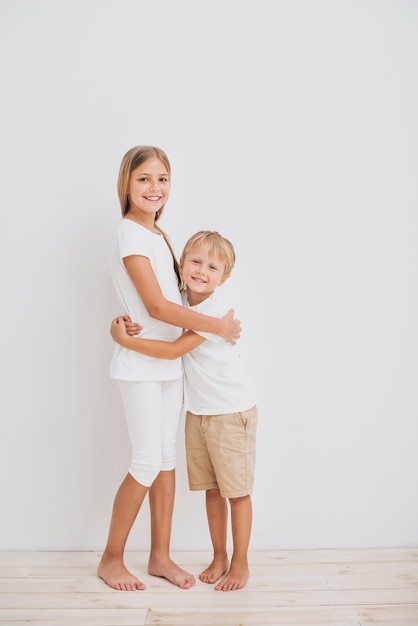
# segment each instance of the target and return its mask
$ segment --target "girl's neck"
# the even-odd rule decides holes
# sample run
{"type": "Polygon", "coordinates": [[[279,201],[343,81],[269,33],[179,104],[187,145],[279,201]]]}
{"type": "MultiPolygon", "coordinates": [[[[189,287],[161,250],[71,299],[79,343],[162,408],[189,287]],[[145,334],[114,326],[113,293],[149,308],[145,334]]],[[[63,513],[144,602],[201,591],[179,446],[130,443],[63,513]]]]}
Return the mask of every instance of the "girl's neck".
{"type": "Polygon", "coordinates": [[[155,226],[154,217],[148,220],[148,216],[144,217],[136,215],[135,216],[132,212],[128,212],[123,218],[128,219],[140,225],[154,233],[160,234],[160,232],[155,226]]]}

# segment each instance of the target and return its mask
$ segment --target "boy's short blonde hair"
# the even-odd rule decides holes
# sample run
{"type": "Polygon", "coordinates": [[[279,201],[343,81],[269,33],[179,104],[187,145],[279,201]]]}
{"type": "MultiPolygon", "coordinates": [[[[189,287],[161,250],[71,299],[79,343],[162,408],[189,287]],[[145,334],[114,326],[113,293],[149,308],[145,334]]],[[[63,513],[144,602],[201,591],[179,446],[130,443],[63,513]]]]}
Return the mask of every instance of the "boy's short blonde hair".
{"type": "Polygon", "coordinates": [[[225,264],[225,270],[224,275],[226,276],[231,273],[235,263],[236,257],[232,243],[227,239],[215,231],[202,230],[196,233],[189,238],[184,247],[181,256],[181,261],[184,261],[185,257],[189,254],[190,250],[195,246],[207,245],[209,248],[209,255],[222,262],[225,264]]]}

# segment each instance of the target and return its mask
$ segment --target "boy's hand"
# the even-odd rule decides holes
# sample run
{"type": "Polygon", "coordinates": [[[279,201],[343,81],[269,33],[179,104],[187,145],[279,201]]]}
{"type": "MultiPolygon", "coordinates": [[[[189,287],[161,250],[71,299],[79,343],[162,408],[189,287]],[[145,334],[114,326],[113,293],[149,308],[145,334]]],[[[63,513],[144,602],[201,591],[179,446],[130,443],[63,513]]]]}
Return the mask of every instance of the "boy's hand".
{"type": "Polygon", "coordinates": [[[127,332],[126,325],[124,317],[120,316],[121,317],[114,318],[111,323],[110,333],[114,341],[119,344],[123,346],[125,341],[129,336],[127,332]]]}
{"type": "Polygon", "coordinates": [[[140,334],[140,332],[143,328],[141,325],[135,322],[132,322],[130,317],[126,315],[127,316],[123,316],[123,319],[125,323],[126,331],[128,335],[133,336],[140,334]]]}
{"type": "Polygon", "coordinates": [[[241,331],[241,321],[234,319],[234,311],[232,308],[223,318],[225,321],[225,331],[223,335],[222,334],[223,339],[224,339],[232,344],[235,344],[237,339],[240,337],[241,331]]]}

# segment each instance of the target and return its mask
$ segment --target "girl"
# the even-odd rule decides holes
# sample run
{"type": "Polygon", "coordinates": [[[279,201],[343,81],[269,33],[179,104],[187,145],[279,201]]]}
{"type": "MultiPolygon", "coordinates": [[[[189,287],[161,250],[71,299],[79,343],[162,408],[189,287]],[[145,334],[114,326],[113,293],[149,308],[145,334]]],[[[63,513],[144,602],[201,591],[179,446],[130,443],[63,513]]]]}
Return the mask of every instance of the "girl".
{"type": "MultiPolygon", "coordinates": [[[[181,358],[169,361],[145,356],[117,345],[110,366],[110,376],[118,381],[132,446],[131,466],[115,497],[107,544],[98,567],[98,575],[110,586],[119,590],[145,590],[145,585],[124,566],[124,552],[129,533],[145,497],[148,492],[151,517],[151,546],[148,567],[148,574],[166,578],[175,585],[187,589],[195,584],[194,576],[183,570],[171,560],[169,552],[175,485],[176,437],[183,401],[183,371],[181,358]]],[[[233,344],[240,335],[240,322],[233,317],[234,311],[230,310],[224,318],[210,317],[183,307],[180,295],[181,280],[177,261],[166,235],[157,224],[169,197],[171,168],[166,154],[161,149],[150,146],[137,146],[128,151],[122,159],[118,180],[118,193],[121,206],[122,218],[116,230],[110,255],[110,270],[120,302],[126,315],[135,320],[141,320],[143,338],[172,341],[180,336],[183,328],[217,334],[233,344]]]]}

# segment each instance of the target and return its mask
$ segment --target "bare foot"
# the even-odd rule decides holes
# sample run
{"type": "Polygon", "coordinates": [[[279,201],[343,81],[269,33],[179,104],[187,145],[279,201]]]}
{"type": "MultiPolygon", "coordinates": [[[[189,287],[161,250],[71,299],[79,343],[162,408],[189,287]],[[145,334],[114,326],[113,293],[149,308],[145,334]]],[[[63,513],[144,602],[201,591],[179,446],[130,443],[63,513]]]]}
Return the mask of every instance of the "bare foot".
{"type": "Polygon", "coordinates": [[[215,556],[212,561],[210,565],[199,575],[199,579],[203,582],[207,583],[212,584],[218,581],[228,570],[229,566],[229,562],[226,556],[222,557],[217,557],[215,556]]]}
{"type": "Polygon", "coordinates": [[[215,590],[220,591],[232,591],[236,590],[241,589],[245,586],[249,578],[250,572],[247,566],[241,567],[241,566],[232,564],[230,569],[227,575],[216,585],[215,590]]]}
{"type": "Polygon", "coordinates": [[[170,559],[166,561],[153,561],[150,559],[148,566],[148,573],[151,575],[165,578],[175,585],[183,589],[188,589],[194,586],[196,582],[195,577],[178,566],[170,559]]]}
{"type": "Polygon", "coordinates": [[[147,587],[137,577],[130,573],[121,561],[104,561],[103,557],[99,564],[97,572],[100,578],[101,578],[111,587],[118,590],[127,591],[143,590],[147,587]]]}

